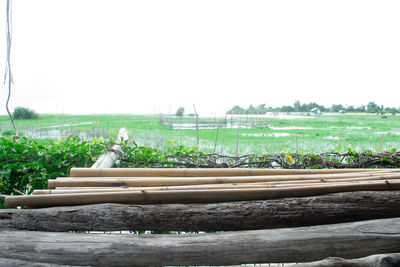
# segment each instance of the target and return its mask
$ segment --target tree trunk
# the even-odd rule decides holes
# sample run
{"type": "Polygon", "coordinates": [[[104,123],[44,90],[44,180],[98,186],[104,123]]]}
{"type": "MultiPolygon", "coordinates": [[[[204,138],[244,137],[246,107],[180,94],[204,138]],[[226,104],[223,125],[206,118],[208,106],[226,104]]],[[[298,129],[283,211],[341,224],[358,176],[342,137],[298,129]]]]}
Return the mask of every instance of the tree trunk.
{"type": "Polygon", "coordinates": [[[110,266],[131,266],[200,265],[223,265],[249,263],[282,262],[308,262],[322,259],[330,256],[348,258],[357,258],[379,253],[393,253],[398,252],[400,245],[400,218],[395,218],[330,225],[292,228],[216,233],[212,234],[156,235],[59,233],[18,231],[12,231],[4,230],[0,231],[0,258],[7,258],[17,260],[28,260],[34,262],[51,263],[71,265],[110,266]]]}
{"type": "Polygon", "coordinates": [[[363,191],[359,192],[338,193],[311,197],[276,199],[272,200],[232,202],[203,204],[170,204],[148,205],[103,204],[67,207],[56,207],[30,210],[26,209],[14,209],[0,210],[0,229],[12,229],[50,231],[80,231],[146,230],[161,231],[218,231],[245,230],[303,226],[395,217],[400,217],[400,191],[363,191]]]}

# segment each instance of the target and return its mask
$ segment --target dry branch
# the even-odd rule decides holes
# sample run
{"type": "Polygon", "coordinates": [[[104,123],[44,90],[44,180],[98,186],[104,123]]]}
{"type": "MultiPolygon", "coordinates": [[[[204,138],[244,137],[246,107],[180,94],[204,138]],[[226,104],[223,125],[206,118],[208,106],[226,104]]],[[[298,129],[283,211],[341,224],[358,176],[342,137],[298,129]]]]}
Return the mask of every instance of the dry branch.
{"type": "MultiPolygon", "coordinates": [[[[217,154],[182,155],[178,157],[171,155],[167,156],[167,161],[158,163],[167,165],[172,163],[176,166],[188,168],[275,168],[294,169],[317,168],[377,168],[375,167],[383,168],[387,167],[392,168],[400,168],[400,152],[393,152],[374,153],[368,152],[356,153],[351,152],[345,153],[338,153],[302,154],[298,153],[282,154],[273,154],[261,155],[251,154],[239,156],[233,156],[217,154]],[[294,158],[291,163],[286,159],[287,154],[294,158]]],[[[121,159],[125,166],[140,164],[126,156],[121,159]]]]}

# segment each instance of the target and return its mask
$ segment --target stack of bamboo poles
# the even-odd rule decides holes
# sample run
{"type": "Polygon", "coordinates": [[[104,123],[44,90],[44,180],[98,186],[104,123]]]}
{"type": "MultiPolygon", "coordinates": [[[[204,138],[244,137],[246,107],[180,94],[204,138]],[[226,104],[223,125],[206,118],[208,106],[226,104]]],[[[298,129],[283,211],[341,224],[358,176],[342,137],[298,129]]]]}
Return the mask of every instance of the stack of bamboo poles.
{"type": "Polygon", "coordinates": [[[341,192],[362,191],[400,190],[400,169],[328,169],[306,170],[256,169],[146,169],[136,168],[118,169],[72,168],[69,176],[48,181],[48,190],[35,190],[31,196],[8,196],[5,200],[5,205],[10,207],[21,206],[34,207],[65,206],[104,203],[147,204],[164,203],[203,203],[269,199],[291,197],[301,197],[341,192]]]}

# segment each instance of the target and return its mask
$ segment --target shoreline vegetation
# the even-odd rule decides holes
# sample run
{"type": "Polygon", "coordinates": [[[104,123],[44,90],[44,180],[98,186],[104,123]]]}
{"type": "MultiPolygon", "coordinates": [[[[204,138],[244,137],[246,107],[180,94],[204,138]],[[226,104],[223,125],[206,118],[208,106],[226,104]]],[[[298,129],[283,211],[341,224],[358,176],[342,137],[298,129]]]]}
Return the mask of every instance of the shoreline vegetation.
{"type": "Polygon", "coordinates": [[[266,107],[266,104],[261,104],[255,107],[256,106],[251,105],[246,109],[238,105],[236,105],[226,112],[226,114],[265,114],[268,112],[311,112],[316,109],[320,112],[347,113],[378,113],[382,115],[386,113],[394,115],[400,112],[400,107],[386,107],[378,105],[372,101],[365,105],[356,106],[352,105],[333,104],[332,106],[328,107],[318,104],[314,102],[307,103],[301,103],[300,101],[296,101],[293,105],[286,105],[279,107],[272,107],[270,106],[266,107]]]}

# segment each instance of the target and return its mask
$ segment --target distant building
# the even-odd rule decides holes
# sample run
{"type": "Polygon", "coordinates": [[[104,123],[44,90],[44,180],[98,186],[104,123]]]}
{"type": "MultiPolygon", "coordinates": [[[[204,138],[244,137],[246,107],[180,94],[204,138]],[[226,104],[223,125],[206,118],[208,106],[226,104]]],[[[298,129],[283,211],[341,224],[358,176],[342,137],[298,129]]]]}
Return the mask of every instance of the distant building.
{"type": "Polygon", "coordinates": [[[312,113],[317,115],[320,114],[320,110],[317,108],[315,108],[311,110],[312,113]]]}

